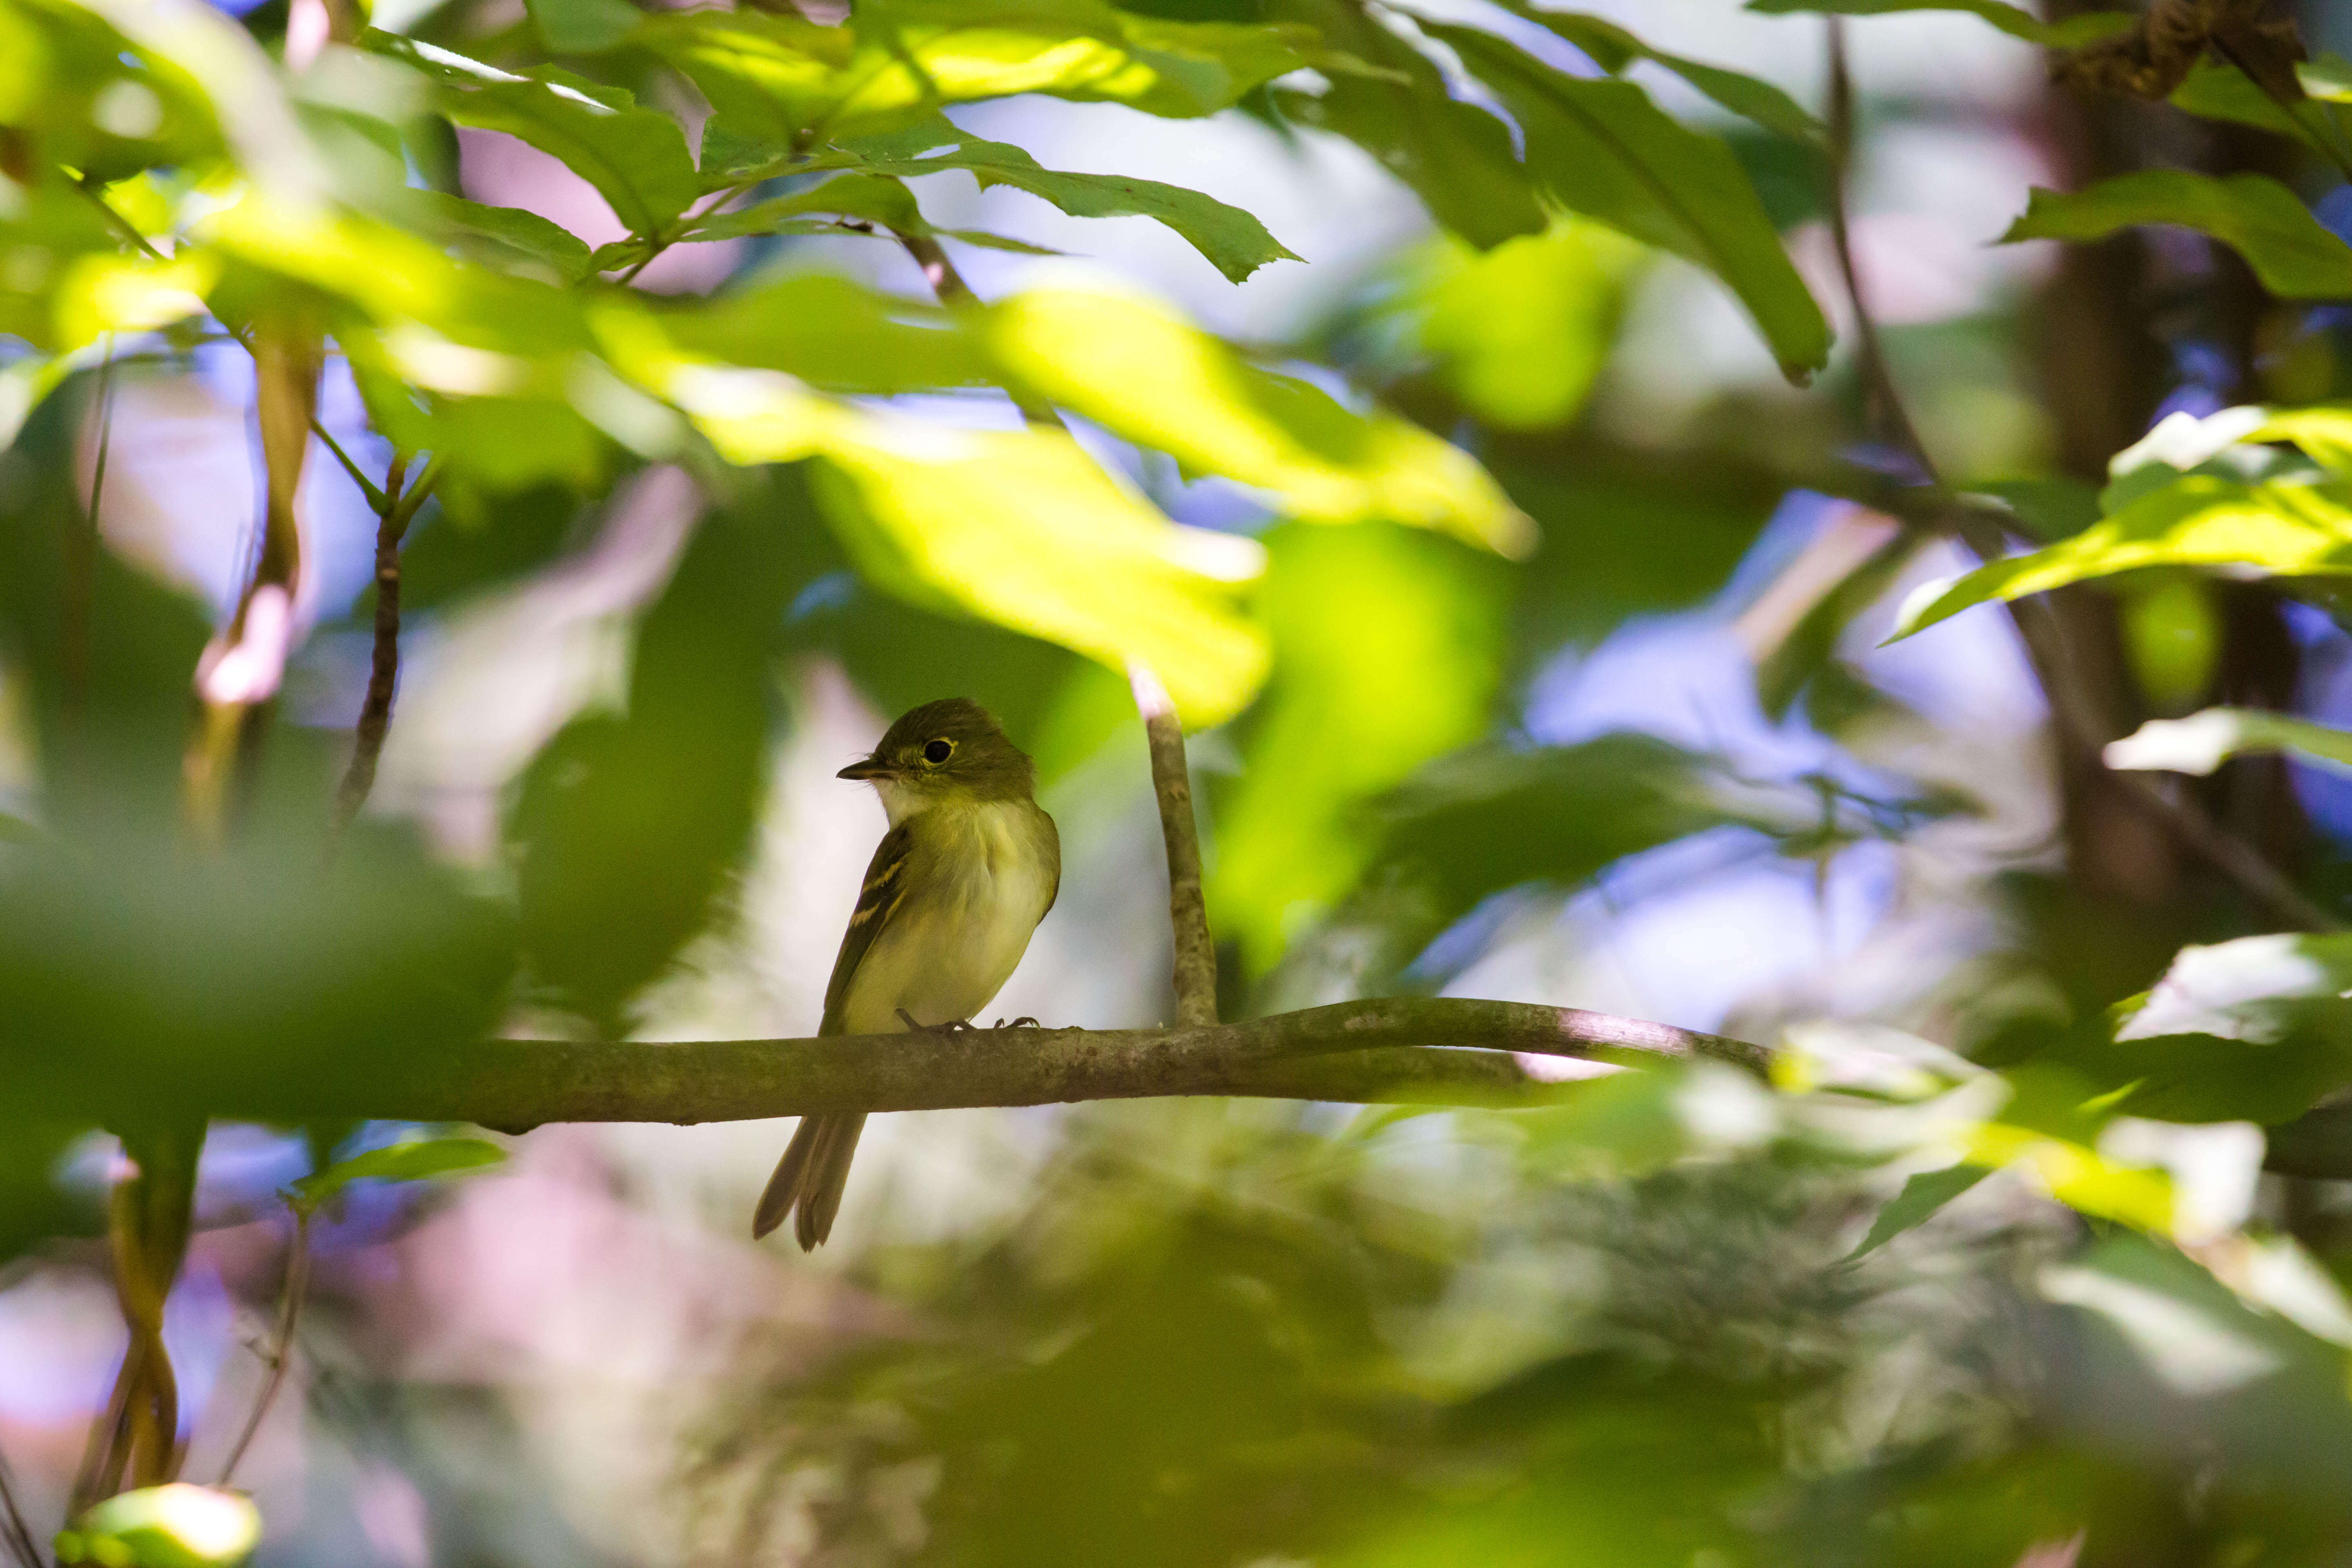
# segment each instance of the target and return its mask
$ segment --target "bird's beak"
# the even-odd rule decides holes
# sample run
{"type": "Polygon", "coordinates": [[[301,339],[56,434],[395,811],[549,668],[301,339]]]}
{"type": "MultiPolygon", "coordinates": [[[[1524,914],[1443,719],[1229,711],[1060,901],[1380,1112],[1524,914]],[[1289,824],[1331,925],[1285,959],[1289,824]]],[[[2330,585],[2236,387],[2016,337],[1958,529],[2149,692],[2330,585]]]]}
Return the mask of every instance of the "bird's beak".
{"type": "Polygon", "coordinates": [[[877,758],[870,756],[860,760],[839,771],[835,777],[845,780],[870,781],[892,775],[894,770],[877,758]]]}

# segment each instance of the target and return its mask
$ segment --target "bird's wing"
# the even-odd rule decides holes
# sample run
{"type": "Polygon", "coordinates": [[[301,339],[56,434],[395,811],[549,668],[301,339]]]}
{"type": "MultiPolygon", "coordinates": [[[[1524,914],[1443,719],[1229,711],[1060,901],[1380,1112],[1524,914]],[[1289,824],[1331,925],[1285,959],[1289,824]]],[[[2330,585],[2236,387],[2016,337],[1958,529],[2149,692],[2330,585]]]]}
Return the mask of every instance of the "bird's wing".
{"type": "Polygon", "coordinates": [[[902,823],[886,834],[867,868],[857,903],[847,928],[826,990],[821,1036],[842,1033],[842,1014],[853,977],[877,937],[904,902],[912,843],[908,824],[902,823]]]}

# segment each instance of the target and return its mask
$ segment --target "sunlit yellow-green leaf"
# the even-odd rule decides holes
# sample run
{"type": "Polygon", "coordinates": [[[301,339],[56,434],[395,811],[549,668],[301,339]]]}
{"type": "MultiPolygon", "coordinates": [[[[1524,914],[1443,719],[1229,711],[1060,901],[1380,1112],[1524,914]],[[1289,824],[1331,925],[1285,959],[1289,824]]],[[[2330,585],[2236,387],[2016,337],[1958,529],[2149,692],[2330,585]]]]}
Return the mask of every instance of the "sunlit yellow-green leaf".
{"type": "Polygon", "coordinates": [[[1139,444],[1169,452],[1192,470],[1220,474],[1266,489],[1290,515],[1318,521],[1394,521],[1449,532],[1507,554],[1523,554],[1533,545],[1532,525],[1470,456],[1400,417],[1352,413],[1318,388],[1248,365],[1222,342],[1147,302],[1106,293],[1038,290],[1013,297],[988,312],[988,339],[1012,374],[1034,391],[1139,444]]]}
{"type": "Polygon", "coordinates": [[[95,1504],[56,1538],[58,1562],[70,1564],[88,1563],[105,1568],[228,1568],[248,1557],[259,1542],[262,1520],[253,1502],[241,1493],[186,1483],[174,1483],[122,1493],[95,1504]]]}
{"type": "Polygon", "coordinates": [[[1267,673],[1265,636],[1244,607],[1261,569],[1262,552],[1252,541],[1174,525],[1111,479],[1067,436],[1055,430],[961,431],[892,423],[836,431],[825,447],[827,481],[819,489],[849,552],[867,578],[918,603],[970,614],[1070,648],[1118,669],[1139,662],[1159,674],[1190,726],[1222,723],[1248,702],[1267,673]]]}
{"type": "Polygon", "coordinates": [[[1443,538],[1381,523],[1338,528],[1286,526],[1268,536],[1272,560],[1264,597],[1276,656],[1276,676],[1246,740],[1244,773],[1218,797],[1211,905],[1213,928],[1239,941],[1252,970],[1269,968],[1293,939],[1349,891],[1380,846],[1359,813],[1433,758],[1467,743],[1484,731],[1502,668],[1504,595],[1500,564],[1443,538]]]}
{"type": "Polygon", "coordinates": [[[65,350],[87,345],[104,332],[150,331],[203,313],[205,295],[219,276],[220,258],[200,249],[191,249],[163,262],[140,255],[85,258],[74,265],[60,282],[56,294],[56,342],[65,350]]]}
{"type": "Polygon", "coordinates": [[[2260,574],[2352,574],[2352,485],[2243,484],[2203,475],[2189,475],[2137,500],[2070,540],[2029,554],[1990,563],[1949,584],[1930,584],[1905,606],[1896,635],[1908,635],[1978,604],[2016,598],[2085,580],[2152,566],[2234,567],[2260,574]]]}
{"type": "Polygon", "coordinates": [[[1457,242],[1438,242],[1424,251],[1408,308],[1414,312],[1419,347],[1433,357],[1445,384],[1487,423],[1512,429],[1550,429],[1568,423],[1581,407],[1614,342],[1627,277],[1641,254],[1639,247],[1597,224],[1564,218],[1543,234],[1508,240],[1482,255],[1457,242]]]}
{"type": "Polygon", "coordinates": [[[2054,1197],[2086,1215],[2159,1234],[2168,1233],[2175,1218],[2171,1180],[2163,1172],[2116,1164],[2084,1145],[2025,1128],[1993,1121],[1976,1128],[1966,1142],[1966,1160],[1970,1163],[1993,1170],[2021,1163],[2031,1169],[2054,1197]]]}

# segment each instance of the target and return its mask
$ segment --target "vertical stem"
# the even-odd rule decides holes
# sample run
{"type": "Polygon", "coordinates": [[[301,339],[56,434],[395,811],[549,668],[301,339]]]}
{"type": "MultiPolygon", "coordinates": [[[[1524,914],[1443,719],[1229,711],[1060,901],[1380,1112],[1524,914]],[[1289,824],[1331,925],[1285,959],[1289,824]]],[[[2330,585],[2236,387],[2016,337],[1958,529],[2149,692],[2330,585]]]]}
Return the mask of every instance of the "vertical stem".
{"type": "Polygon", "coordinates": [[[284,1382],[306,1293],[310,1261],[309,1233],[313,1210],[305,1203],[298,1201],[291,1206],[295,1223],[280,1296],[278,1318],[275,1327],[266,1378],[246,1423],[223,1466],[217,1486],[229,1487],[236,1470],[284,1382]]]}
{"type": "Polygon", "coordinates": [[[1216,956],[1206,919],[1197,829],[1181,726],[1169,694],[1152,671],[1140,665],[1130,666],[1131,685],[1147,729],[1152,774],[1160,815],[1169,870],[1177,1024],[1180,1027],[1213,1026],[1218,1023],[1216,956]]]}
{"type": "MultiPolygon", "coordinates": [[[[338,790],[331,835],[336,840],[356,817],[372,789],[388,728],[398,677],[401,574],[398,550],[414,510],[403,491],[408,456],[396,453],[387,474],[376,542],[373,637],[370,681],[356,728],[353,754],[338,790]]],[[[425,489],[436,474],[431,471],[419,477],[418,489],[425,489]]]]}

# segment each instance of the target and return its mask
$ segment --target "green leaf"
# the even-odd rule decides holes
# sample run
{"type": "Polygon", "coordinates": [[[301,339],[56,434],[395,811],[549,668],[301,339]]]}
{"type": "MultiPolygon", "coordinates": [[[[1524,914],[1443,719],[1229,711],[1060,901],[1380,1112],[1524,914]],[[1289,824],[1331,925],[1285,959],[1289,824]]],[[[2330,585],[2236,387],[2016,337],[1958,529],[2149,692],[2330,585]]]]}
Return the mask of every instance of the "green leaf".
{"type": "Polygon", "coordinates": [[[622,711],[593,710],[570,723],[531,764],[513,821],[525,947],[532,973],[600,1028],[625,1027],[628,1003],[722,911],[733,875],[751,844],[757,812],[765,794],[772,734],[782,721],[780,683],[772,667],[793,583],[782,534],[814,522],[807,514],[756,518],[716,512],[701,519],[667,588],[641,622],[622,711]]]}
{"type": "Polygon", "coordinates": [[[91,1507],[56,1538],[55,1550],[61,1563],[94,1563],[103,1568],[228,1568],[247,1559],[261,1540],[262,1520],[252,1500],[242,1493],[186,1483],[174,1483],[117,1494],[91,1507]]]}
{"type": "Polygon", "coordinates": [[[524,209],[487,205],[439,191],[406,189],[396,198],[399,207],[423,231],[457,242],[489,259],[521,258],[552,275],[553,280],[567,285],[578,282],[590,272],[589,251],[584,243],[557,224],[524,209]]]}
{"type": "MultiPolygon", "coordinates": [[[[856,220],[908,236],[950,237],[987,247],[1034,255],[1061,254],[1047,247],[983,231],[937,228],[923,217],[914,195],[898,180],[882,174],[838,174],[809,191],[758,203],[749,207],[714,214],[698,221],[678,237],[685,241],[703,241],[782,233],[842,232],[841,219],[856,220]],[[812,214],[840,215],[835,217],[812,217],[812,214]]],[[[607,247],[617,264],[625,247],[607,247]]]]}
{"type": "Polygon", "coordinates": [[[1741,165],[1721,141],[1688,129],[1660,110],[1631,82],[1572,78],[1541,64],[1492,35],[1433,24],[1429,30],[1454,47],[1465,64],[1504,100],[1526,134],[1528,169],[1559,203],[1712,270],[1743,301],[1789,377],[1801,383],[1826,363],[1832,334],[1816,301],[1797,272],[1741,165]]]}
{"type": "Polygon", "coordinates": [[[293,1184],[295,1201],[313,1210],[332,1199],[355,1182],[365,1180],[408,1182],[466,1173],[502,1163],[508,1156],[504,1148],[487,1140],[467,1137],[411,1140],[372,1150],[339,1162],[293,1184]]]}
{"type": "Polygon", "coordinates": [[[2176,108],[2201,118],[2245,125],[2283,135],[2316,146],[2308,130],[2239,68],[2209,57],[2200,59],[2168,100],[2176,108]]]}
{"type": "MultiPolygon", "coordinates": [[[[1191,728],[1219,724],[1246,706],[1265,677],[1268,657],[1264,632],[1243,613],[1244,599],[1261,572],[1262,551],[1251,541],[1174,525],[1111,479],[1067,435],[1055,430],[963,431],[863,423],[836,429],[825,441],[818,493],[849,555],[867,580],[919,605],[976,616],[1083,654],[1119,671],[1139,663],[1158,673],[1191,728]]],[[[731,461],[756,460],[755,452],[719,440],[731,461]]]]}
{"type": "Polygon", "coordinates": [[[1169,453],[1191,470],[1221,474],[1267,491],[1282,510],[1304,520],[1330,522],[1386,520],[1445,531],[1507,555],[1525,555],[1533,545],[1533,526],[1472,458],[1416,425],[1388,414],[1357,415],[1309,384],[1251,367],[1218,340],[1151,305],[1123,296],[1068,290],[1030,290],[988,310],[987,339],[1012,375],[1041,397],[1086,416],[1131,441],[1169,453]]]}
{"type": "Polygon", "coordinates": [[[794,402],[779,388],[742,379],[740,372],[699,374],[698,363],[780,371],[810,386],[852,394],[886,394],[992,384],[1001,373],[979,334],[962,329],[940,308],[886,297],[848,279],[816,273],[784,277],[697,306],[646,309],[618,300],[600,305],[594,314],[607,356],[625,374],[636,375],[658,395],[681,399],[690,411],[722,426],[730,420],[728,389],[740,389],[740,417],[764,425],[760,461],[790,460],[777,450],[776,421],[794,402]],[[680,384],[682,374],[700,386],[680,384]]]}
{"type": "Polygon", "coordinates": [[[2002,237],[2004,243],[2033,238],[2095,241],[2129,226],[2169,223],[2196,229],[2239,250],[2271,293],[2284,299],[2352,299],[2352,247],[2323,226],[2293,190],[2265,175],[2240,174],[2222,178],[2176,171],[2150,171],[2114,177],[2076,194],[2033,189],[2028,210],[2002,237]]]}
{"type": "Polygon", "coordinates": [[[2107,744],[2104,755],[2106,765],[2114,769],[2169,771],[2202,776],[2211,773],[2221,763],[2234,756],[2292,752],[2339,772],[2352,772],[2352,733],[2278,713],[2263,710],[2221,707],[2205,710],[2182,720],[2150,720],[2132,735],[2107,744]]]}
{"type": "Polygon", "coordinates": [[[852,26],[832,27],[750,10],[665,16],[645,21],[634,37],[694,80],[735,136],[761,138],[782,149],[894,129],[924,117],[943,104],[1034,92],[1083,101],[1116,101],[1158,115],[1187,117],[1214,113],[1265,81],[1309,63],[1310,36],[1297,28],[1161,21],[1090,0],[895,0],[858,7],[852,26]]]}
{"type": "Polygon", "coordinates": [[[1977,16],[2014,38],[2053,48],[2077,48],[2129,29],[2137,19],[2124,12],[2092,12],[2053,24],[2042,22],[2023,9],[1994,0],[1748,0],[1748,10],[1767,15],[1813,14],[1852,16],[1873,16],[1923,11],[1957,11],[1977,16]]]}
{"type": "Polygon", "coordinates": [[[613,48],[628,39],[643,19],[643,14],[626,0],[526,0],[526,10],[550,49],[557,53],[593,53],[613,48]]]}
{"type": "Polygon", "coordinates": [[[1138,216],[1153,218],[1180,234],[1230,280],[1238,283],[1269,262],[1298,258],[1277,241],[1255,216],[1190,189],[1127,176],[1065,173],[1043,168],[1027,152],[1012,144],[972,140],[940,120],[915,135],[897,138],[899,146],[920,142],[928,156],[895,155],[889,144],[854,145],[841,160],[866,173],[908,178],[961,169],[974,174],[982,187],[1010,186],[1037,195],[1070,216],[1090,217],[1138,216]]]}
{"type": "Polygon", "coordinates": [[[1486,423],[1511,431],[1556,429],[1570,422],[1582,406],[1615,342],[1628,279],[1644,253],[1602,225],[1562,218],[1543,235],[1513,237],[1483,255],[1449,236],[1420,253],[1401,307],[1421,350],[1433,357],[1445,385],[1486,423]]]}
{"type": "Polygon", "coordinates": [[[365,47],[408,63],[440,86],[436,103],[457,124],[505,132],[558,158],[598,189],[625,227],[640,236],[661,232],[701,194],[700,181],[677,121],[667,114],[635,107],[630,94],[548,66],[518,76],[435,46],[371,29],[362,39],[365,47]]]}
{"type": "Polygon", "coordinates": [[[1213,929],[1239,942],[1254,973],[1269,969],[1304,926],[1350,893],[1379,847],[1362,820],[1366,802],[1392,789],[1423,765],[1484,732],[1501,676],[1506,584],[1499,563],[1444,539],[1377,523],[1334,529],[1289,526],[1272,531],[1265,605],[1276,658],[1275,681],[1252,720],[1242,776],[1216,797],[1217,853],[1210,891],[1213,929]]]}
{"type": "Polygon", "coordinates": [[[2150,566],[2235,566],[2279,575],[2352,574],[2352,485],[2245,484],[2203,475],[2189,475],[2130,504],[2077,536],[2031,554],[1990,563],[1953,582],[1927,584],[1904,606],[1895,636],[1899,639],[1979,604],[2009,600],[2090,579],[2150,566]]]}
{"type": "Polygon", "coordinates": [[[2277,1042],[2316,1021],[2331,1021],[2338,1029],[2352,1012],[2343,999],[2352,985],[2352,934],[2274,933],[2182,949],[2156,986],[2135,1005],[2126,1005],[2115,1036],[2121,1042],[2191,1033],[2254,1043],[2277,1042]]]}
{"type": "Polygon", "coordinates": [[[1964,1163],[1937,1170],[1917,1173],[1908,1178],[1900,1193],[1877,1215],[1864,1239],[1847,1258],[1849,1262],[1869,1254],[1895,1237],[1917,1226],[1992,1173],[1988,1168],[1964,1163]]]}
{"type": "Polygon", "coordinates": [[[1671,71],[1721,107],[1764,128],[1809,145],[1824,145],[1827,132],[1820,121],[1777,86],[1745,74],[1656,50],[1614,22],[1580,13],[1549,11],[1528,4],[1509,3],[1508,9],[1547,27],[1581,50],[1604,70],[1614,77],[1636,60],[1648,60],[1671,71]]]}
{"type": "Polygon", "coordinates": [[[1440,226],[1483,248],[1544,228],[1548,220],[1528,172],[1517,160],[1509,129],[1491,112],[1451,98],[1444,79],[1427,58],[1353,6],[1325,0],[1308,12],[1327,37],[1403,79],[1335,76],[1322,95],[1281,91],[1276,99],[1292,119],[1356,142],[1420,196],[1440,226]]]}

